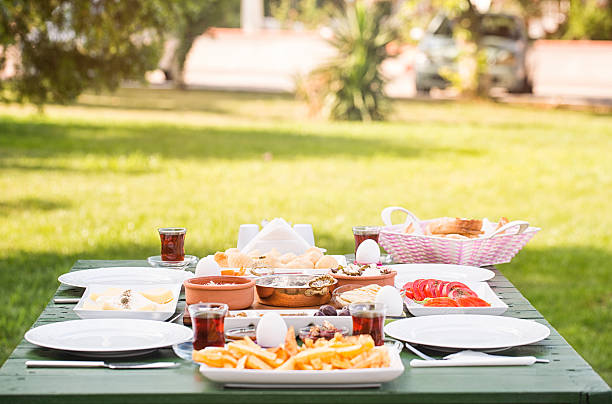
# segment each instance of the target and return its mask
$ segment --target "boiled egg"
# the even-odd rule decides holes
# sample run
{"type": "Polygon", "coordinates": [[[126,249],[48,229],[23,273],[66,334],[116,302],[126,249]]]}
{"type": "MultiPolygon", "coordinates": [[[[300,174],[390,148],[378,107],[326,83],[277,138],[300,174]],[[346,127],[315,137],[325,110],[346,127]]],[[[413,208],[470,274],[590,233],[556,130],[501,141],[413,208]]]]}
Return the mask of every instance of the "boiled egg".
{"type": "Polygon", "coordinates": [[[357,249],[355,261],[360,264],[375,264],[380,262],[380,250],[378,245],[375,240],[370,239],[366,239],[361,243],[357,249]]]}
{"type": "Polygon", "coordinates": [[[377,292],[375,300],[376,303],[384,303],[386,306],[386,316],[401,316],[403,312],[403,301],[401,296],[399,292],[395,287],[387,285],[388,286],[384,286],[377,292]]]}
{"type": "Polygon", "coordinates": [[[257,344],[265,348],[276,347],[284,343],[287,332],[287,325],[279,314],[270,312],[262,316],[257,326],[256,335],[257,344]]]}
{"type": "Polygon", "coordinates": [[[220,267],[216,261],[215,261],[213,256],[207,256],[207,257],[200,259],[196,267],[195,271],[195,275],[199,277],[199,276],[220,275],[220,267]]]}

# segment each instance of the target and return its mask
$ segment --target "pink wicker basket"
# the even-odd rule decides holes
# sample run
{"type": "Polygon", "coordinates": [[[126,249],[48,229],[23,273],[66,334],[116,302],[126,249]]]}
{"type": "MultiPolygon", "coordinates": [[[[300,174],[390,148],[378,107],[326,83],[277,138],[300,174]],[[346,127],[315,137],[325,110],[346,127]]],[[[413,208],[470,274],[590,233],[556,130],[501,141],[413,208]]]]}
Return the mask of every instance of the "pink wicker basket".
{"type": "Polygon", "coordinates": [[[487,237],[468,239],[451,239],[432,236],[403,233],[409,223],[417,224],[423,231],[429,221],[419,221],[411,212],[399,207],[390,207],[383,210],[381,216],[385,224],[379,235],[379,243],[392,257],[395,263],[439,263],[478,266],[492,265],[510,262],[521,249],[541,228],[530,227],[528,223],[523,221],[514,221],[507,224],[487,237]],[[405,212],[408,216],[406,223],[395,225],[391,224],[391,213],[397,210],[405,212]]]}

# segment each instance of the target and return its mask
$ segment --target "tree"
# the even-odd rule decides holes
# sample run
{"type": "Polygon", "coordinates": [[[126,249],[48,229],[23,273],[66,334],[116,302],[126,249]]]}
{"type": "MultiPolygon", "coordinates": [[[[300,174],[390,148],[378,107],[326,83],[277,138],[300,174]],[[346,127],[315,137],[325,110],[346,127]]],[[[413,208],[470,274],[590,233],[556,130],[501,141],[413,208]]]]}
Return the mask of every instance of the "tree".
{"type": "Polygon", "coordinates": [[[172,75],[176,86],[180,88],[184,88],[184,81],[183,77],[185,64],[188,54],[196,38],[205,32],[212,26],[231,26],[236,24],[235,17],[239,17],[240,9],[240,4],[239,0],[182,0],[173,3],[175,18],[172,31],[178,42],[177,47],[174,53],[171,69],[172,75]]]}
{"type": "Polygon", "coordinates": [[[564,39],[581,39],[608,40],[612,40],[612,0],[603,1],[593,0],[571,0],[570,7],[564,39]]]}
{"type": "Polygon", "coordinates": [[[115,90],[123,80],[142,80],[145,71],[155,68],[159,58],[163,37],[174,12],[171,2],[152,0],[123,0],[119,1],[103,0],[15,0],[0,2],[0,68],[5,66],[7,49],[16,49],[19,56],[16,75],[0,82],[0,89],[3,100],[34,103],[40,106],[49,102],[65,103],[72,101],[85,89],[104,90],[115,90]]]}
{"type": "Polygon", "coordinates": [[[327,64],[313,71],[302,85],[299,91],[308,101],[314,113],[320,111],[327,117],[340,120],[362,120],[366,121],[383,119],[389,108],[389,102],[384,92],[385,79],[379,69],[387,55],[386,46],[397,37],[388,19],[389,11],[387,3],[358,0],[351,4],[347,4],[345,10],[336,14],[333,27],[334,35],[329,42],[337,51],[337,56],[327,64]]]}

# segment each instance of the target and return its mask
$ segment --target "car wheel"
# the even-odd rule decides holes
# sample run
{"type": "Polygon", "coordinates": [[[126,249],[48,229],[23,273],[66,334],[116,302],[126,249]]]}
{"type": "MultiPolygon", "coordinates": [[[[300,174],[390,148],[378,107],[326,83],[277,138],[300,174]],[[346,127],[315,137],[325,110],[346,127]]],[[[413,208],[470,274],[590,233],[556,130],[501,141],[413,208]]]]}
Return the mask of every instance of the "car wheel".
{"type": "Polygon", "coordinates": [[[431,87],[429,87],[417,84],[416,86],[416,90],[418,95],[429,95],[429,93],[431,89],[431,87]]]}

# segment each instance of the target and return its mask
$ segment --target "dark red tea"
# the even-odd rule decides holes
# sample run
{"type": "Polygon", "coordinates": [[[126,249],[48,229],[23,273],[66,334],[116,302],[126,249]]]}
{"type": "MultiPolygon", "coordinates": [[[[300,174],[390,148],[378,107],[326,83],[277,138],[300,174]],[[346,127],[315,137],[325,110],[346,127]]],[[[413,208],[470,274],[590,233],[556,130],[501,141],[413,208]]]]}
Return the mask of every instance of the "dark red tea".
{"type": "Polygon", "coordinates": [[[368,239],[372,239],[378,243],[380,228],[376,226],[353,226],[353,231],[355,243],[355,255],[360,244],[364,241],[368,239]]]}
{"type": "Polygon", "coordinates": [[[183,261],[185,256],[184,249],[185,234],[186,230],[182,228],[168,228],[166,229],[159,229],[161,244],[161,257],[162,261],[183,261]]]}
{"type": "Polygon", "coordinates": [[[224,330],[224,315],[217,313],[199,313],[192,321],[194,333],[193,349],[198,350],[203,349],[210,346],[223,347],[225,343],[224,330]]]}
{"type": "Polygon", "coordinates": [[[352,315],[353,323],[353,335],[364,334],[371,334],[376,346],[384,345],[384,333],[383,329],[384,325],[384,315],[378,315],[367,313],[361,313],[358,315],[352,315]]]}
{"type": "Polygon", "coordinates": [[[367,239],[371,239],[377,242],[378,243],[379,234],[377,233],[375,234],[354,234],[355,244],[355,254],[357,250],[357,249],[361,243],[367,239]]]}

